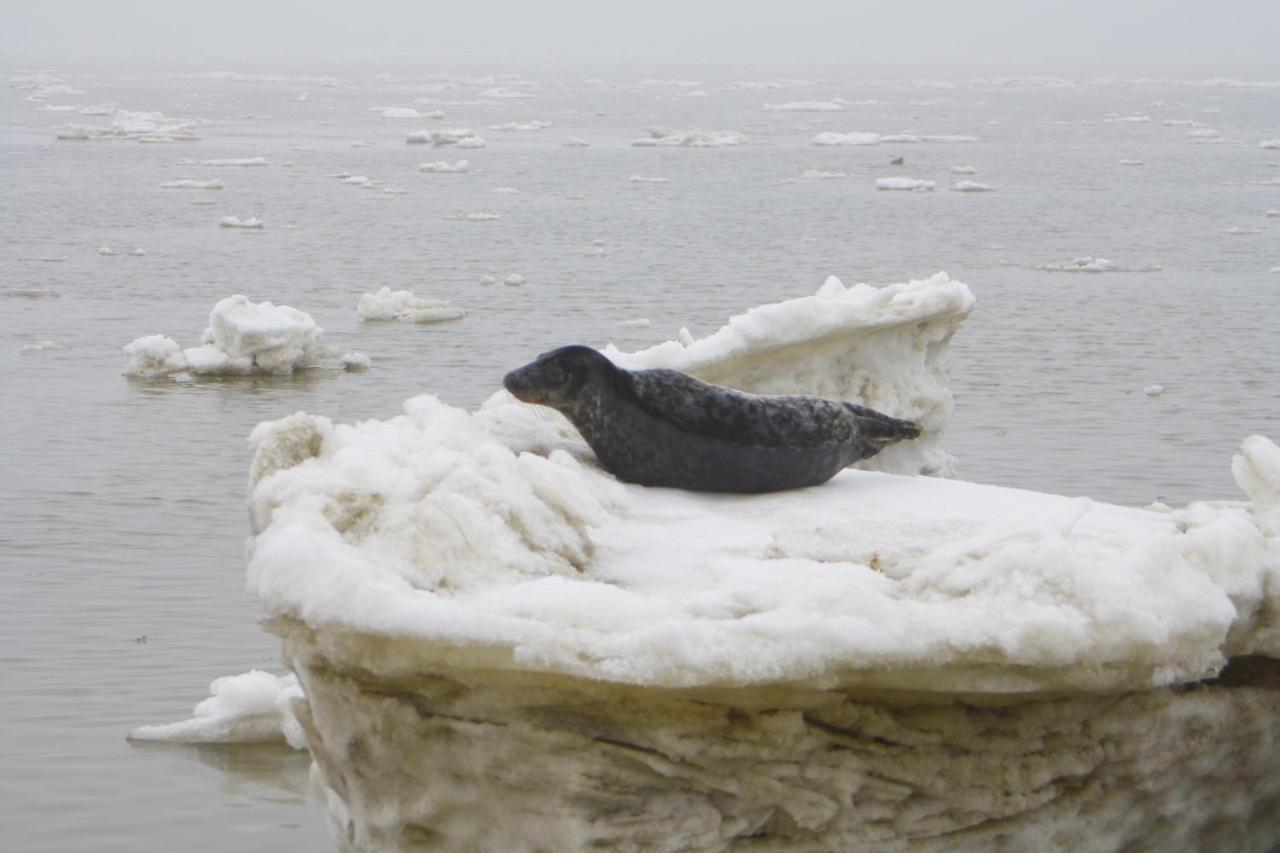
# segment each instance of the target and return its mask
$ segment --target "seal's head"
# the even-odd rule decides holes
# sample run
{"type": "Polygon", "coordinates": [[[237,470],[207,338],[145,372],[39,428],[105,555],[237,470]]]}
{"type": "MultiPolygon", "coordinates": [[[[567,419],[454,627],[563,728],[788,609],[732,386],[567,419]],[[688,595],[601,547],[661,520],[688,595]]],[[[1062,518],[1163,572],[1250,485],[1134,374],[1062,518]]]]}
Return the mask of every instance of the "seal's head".
{"type": "Polygon", "coordinates": [[[595,380],[600,380],[616,369],[606,357],[596,350],[583,345],[570,345],[544,353],[531,363],[510,372],[504,378],[504,386],[513,396],[524,402],[545,405],[561,410],[572,408],[576,403],[583,388],[595,380]]]}

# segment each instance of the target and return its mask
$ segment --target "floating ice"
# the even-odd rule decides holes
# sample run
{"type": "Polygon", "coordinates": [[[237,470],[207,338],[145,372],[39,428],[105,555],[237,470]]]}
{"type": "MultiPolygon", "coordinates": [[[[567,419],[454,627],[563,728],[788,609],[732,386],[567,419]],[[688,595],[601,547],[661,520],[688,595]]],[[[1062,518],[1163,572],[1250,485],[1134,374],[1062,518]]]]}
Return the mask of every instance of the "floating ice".
{"type": "Polygon", "coordinates": [[[139,338],[123,348],[130,359],[127,375],[150,378],[187,372],[194,374],[239,375],[254,373],[289,374],[296,369],[319,365],[327,352],[321,342],[323,332],[308,314],[285,305],[277,306],[270,302],[254,303],[240,294],[219,301],[212,309],[202,345],[183,350],[170,338],[158,335],[139,338]]]}
{"type": "Polygon", "coordinates": [[[1259,142],[1258,147],[1261,149],[1280,149],[1280,138],[1267,140],[1259,142]]]}
{"type": "Polygon", "coordinates": [[[470,129],[460,128],[456,129],[432,131],[423,130],[409,133],[406,138],[406,142],[410,144],[430,144],[436,147],[453,146],[468,148],[480,148],[485,146],[484,140],[474,134],[470,129]]]}
{"type": "Polygon", "coordinates": [[[993,191],[994,187],[983,183],[967,180],[963,180],[955,183],[952,187],[953,191],[966,192],[984,192],[993,191]]]}
{"type": "Polygon", "coordinates": [[[934,181],[904,177],[876,178],[875,183],[877,190],[922,191],[933,191],[936,185],[934,181]]]}
{"type": "Polygon", "coordinates": [[[497,280],[495,276],[489,275],[482,275],[480,278],[480,285],[491,285],[495,284],[497,280]]]}
{"type": "Polygon", "coordinates": [[[1165,390],[1163,386],[1158,384],[1151,384],[1143,387],[1143,393],[1148,396],[1160,396],[1165,390]]]}
{"type": "Polygon", "coordinates": [[[240,675],[217,678],[210,686],[211,696],[197,704],[190,719],[166,725],[147,725],[136,728],[129,735],[130,740],[201,744],[256,743],[287,743],[297,749],[305,749],[305,736],[293,713],[291,702],[304,696],[296,678],[292,673],[279,677],[262,671],[254,670],[240,675]]]}
{"type": "Polygon", "coordinates": [[[552,126],[550,122],[535,120],[527,122],[509,122],[502,124],[489,126],[489,130],[508,131],[536,131],[548,128],[552,126]]]}
{"type": "Polygon", "coordinates": [[[484,98],[505,99],[525,99],[537,97],[535,95],[503,87],[495,87],[483,91],[480,96],[484,98]]]}
{"type": "Polygon", "coordinates": [[[100,247],[97,251],[98,254],[104,256],[110,256],[118,254],[115,250],[109,247],[100,247]]]}
{"type": "Polygon", "coordinates": [[[577,137],[570,137],[560,145],[561,147],[570,148],[581,148],[590,147],[592,143],[577,137]]]}
{"type": "Polygon", "coordinates": [[[469,161],[463,159],[453,163],[445,161],[424,162],[419,167],[419,171],[429,173],[466,173],[469,169],[469,161]]]}
{"type": "Polygon", "coordinates": [[[1151,121],[1151,116],[1143,114],[1134,114],[1130,115],[1108,115],[1102,120],[1106,123],[1146,123],[1151,121]]]}
{"type": "Polygon", "coordinates": [[[1131,166],[1140,166],[1144,165],[1144,161],[1137,159],[1122,159],[1118,161],[1120,165],[1131,166]]]}
{"type": "Polygon", "coordinates": [[[687,147],[698,148],[736,146],[743,142],[742,134],[732,131],[671,130],[652,129],[647,131],[648,135],[632,142],[634,147],[687,147]]]}
{"type": "Polygon", "coordinates": [[[637,318],[633,319],[623,320],[616,324],[621,328],[632,328],[636,329],[649,328],[651,324],[650,320],[646,318],[637,318]]]}
{"type": "Polygon", "coordinates": [[[502,194],[520,194],[520,190],[516,188],[504,186],[499,186],[490,188],[491,192],[502,194]]]}
{"type": "Polygon", "coordinates": [[[526,278],[522,275],[517,273],[513,273],[506,276],[503,281],[504,284],[510,286],[520,286],[526,283],[526,278]]]}
{"type": "Polygon", "coordinates": [[[801,177],[807,179],[835,179],[852,177],[850,174],[838,171],[832,171],[807,169],[802,172],[801,177]]]}
{"type": "Polygon", "coordinates": [[[341,179],[341,183],[345,185],[362,186],[367,186],[371,184],[371,180],[366,176],[353,175],[341,179]]]}
{"type": "Polygon", "coordinates": [[[455,217],[448,217],[446,218],[459,219],[465,221],[493,221],[501,219],[501,215],[496,213],[483,212],[475,212],[467,213],[461,216],[455,217]]]}
{"type": "Polygon", "coordinates": [[[202,165],[213,166],[265,166],[270,164],[264,157],[253,157],[251,158],[224,158],[210,159],[202,161],[202,165]]]}
{"type": "Polygon", "coordinates": [[[363,371],[372,368],[372,361],[368,355],[360,352],[350,352],[342,355],[340,361],[346,371],[363,371]]]}
{"type": "Polygon", "coordinates": [[[131,256],[137,257],[146,256],[147,252],[143,249],[139,247],[132,249],[128,254],[131,256]]]}
{"type": "Polygon", "coordinates": [[[356,311],[364,320],[395,320],[414,323],[431,323],[459,319],[465,316],[465,312],[449,305],[449,301],[419,297],[411,291],[405,290],[392,291],[389,287],[383,287],[379,291],[362,295],[357,305],[356,311]]]}
{"type": "Polygon", "coordinates": [[[823,146],[853,146],[878,145],[881,140],[880,134],[859,132],[842,133],[828,132],[823,132],[813,138],[812,144],[823,146]]]}
{"type": "MultiPolygon", "coordinates": [[[[57,139],[77,140],[100,139],[131,139],[143,142],[195,140],[194,128],[197,123],[191,120],[167,118],[160,112],[137,112],[115,110],[111,126],[106,127],[68,125],[55,131],[57,139]]],[[[100,114],[96,111],[84,114],[100,114]]]]}
{"type": "Polygon", "coordinates": [[[34,343],[24,344],[18,347],[19,354],[27,355],[54,350],[63,348],[51,340],[44,340],[34,343]]]}
{"type": "Polygon", "coordinates": [[[649,177],[638,175],[631,175],[628,180],[634,183],[665,183],[669,181],[666,177],[649,177]]]}
{"type": "Polygon", "coordinates": [[[372,108],[380,111],[381,117],[387,119],[442,119],[446,116],[443,111],[437,110],[426,112],[420,112],[416,108],[402,107],[387,107],[385,108],[372,108]]]}
{"type": "Polygon", "coordinates": [[[1201,128],[1187,132],[1188,137],[1198,140],[1215,140],[1222,136],[1218,130],[1210,128],[1201,128]]]}
{"type": "Polygon", "coordinates": [[[255,230],[260,230],[264,228],[264,222],[260,219],[256,217],[250,217],[243,220],[235,216],[226,216],[221,219],[220,226],[226,228],[237,228],[255,230]]]}
{"type": "Polygon", "coordinates": [[[1234,226],[1222,230],[1224,233],[1237,236],[1248,236],[1257,235],[1263,233],[1261,229],[1243,227],[1239,226],[1234,226]]]}
{"type": "Polygon", "coordinates": [[[161,188],[192,189],[215,190],[220,190],[224,188],[224,183],[221,179],[201,180],[189,178],[183,178],[175,180],[169,181],[160,184],[161,188]]]}
{"type": "Polygon", "coordinates": [[[775,104],[766,103],[762,108],[767,111],[829,112],[845,111],[844,102],[838,100],[826,101],[809,100],[775,104]]]}
{"type": "Polygon", "coordinates": [[[955,174],[968,175],[975,174],[979,171],[975,167],[969,166],[955,166],[951,168],[951,172],[955,174]]]}
{"type": "Polygon", "coordinates": [[[1064,264],[1050,264],[1026,265],[1028,269],[1053,272],[1074,272],[1095,273],[1118,272],[1148,272],[1161,271],[1161,267],[1157,265],[1140,264],[1136,265],[1124,265],[1115,263],[1105,258],[1085,256],[1070,261],[1064,264]]]}

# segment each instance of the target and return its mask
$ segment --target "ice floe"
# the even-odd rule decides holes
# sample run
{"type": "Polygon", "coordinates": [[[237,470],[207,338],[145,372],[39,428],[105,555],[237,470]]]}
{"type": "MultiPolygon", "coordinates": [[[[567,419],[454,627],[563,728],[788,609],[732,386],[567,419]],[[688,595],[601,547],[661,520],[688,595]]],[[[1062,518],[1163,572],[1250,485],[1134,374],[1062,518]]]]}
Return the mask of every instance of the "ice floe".
{"type": "Polygon", "coordinates": [[[1157,384],[1151,384],[1143,387],[1143,393],[1147,396],[1158,396],[1162,395],[1165,389],[1164,386],[1157,384]]]}
{"type": "Polygon", "coordinates": [[[637,175],[631,175],[628,180],[633,183],[664,183],[668,182],[668,178],[664,177],[657,177],[637,175]]]}
{"type": "Polygon", "coordinates": [[[577,137],[570,137],[561,143],[561,147],[568,148],[583,148],[590,147],[592,143],[577,137]]]}
{"type": "Polygon", "coordinates": [[[658,129],[647,130],[648,135],[632,142],[634,147],[682,147],[699,148],[737,146],[743,142],[743,134],[733,131],[672,130],[658,129]]]}
{"type": "Polygon", "coordinates": [[[161,335],[140,337],[123,348],[129,359],[127,375],[149,379],[181,374],[212,375],[243,375],[255,373],[286,375],[300,368],[320,366],[328,353],[322,342],[323,331],[308,314],[286,305],[277,306],[270,302],[253,303],[242,294],[220,300],[212,310],[200,346],[183,349],[171,338],[161,335]]]}
{"type": "Polygon", "coordinates": [[[185,178],[164,182],[160,184],[160,188],[179,189],[187,189],[220,190],[224,188],[224,182],[220,179],[201,180],[183,177],[185,178]]]}
{"type": "Polygon", "coordinates": [[[1144,161],[1139,159],[1133,159],[1125,158],[1118,161],[1119,165],[1130,166],[1140,166],[1144,165],[1144,161]]]}
{"type": "Polygon", "coordinates": [[[263,156],[248,158],[221,158],[209,159],[202,161],[202,165],[211,166],[243,166],[247,167],[254,166],[264,166],[269,165],[269,161],[263,156]]]}
{"type": "Polygon", "coordinates": [[[1053,264],[1017,265],[1034,270],[1052,272],[1087,273],[1127,272],[1132,273],[1153,272],[1162,270],[1161,266],[1148,264],[1136,264],[1128,265],[1116,263],[1102,257],[1083,256],[1062,264],[1053,264]]]}
{"type": "Polygon", "coordinates": [[[1263,149],[1270,149],[1268,150],[1280,149],[1280,138],[1275,139],[1265,140],[1258,143],[1258,148],[1263,149]]]}
{"type": "Polygon", "coordinates": [[[978,170],[972,166],[953,166],[951,169],[952,174],[967,175],[977,174],[978,170]]]}
{"type": "MultiPolygon", "coordinates": [[[[139,112],[116,110],[110,126],[103,127],[71,124],[58,129],[54,134],[58,139],[69,140],[114,139],[128,139],[141,142],[192,140],[196,139],[194,131],[197,122],[193,120],[169,118],[158,112],[139,112]]],[[[99,114],[95,112],[86,114],[99,114]]]]}
{"type": "Polygon", "coordinates": [[[469,170],[469,161],[463,159],[452,163],[445,161],[423,162],[419,167],[419,172],[432,173],[450,173],[454,174],[465,173],[469,170]]]}
{"type": "Polygon", "coordinates": [[[481,92],[480,97],[484,98],[503,99],[527,99],[537,97],[531,93],[519,91],[504,87],[494,87],[481,92]]]}
{"type": "Polygon", "coordinates": [[[405,290],[392,291],[389,287],[384,287],[374,293],[364,293],[359,300],[355,311],[365,320],[389,321],[394,320],[413,323],[431,323],[460,319],[465,316],[465,312],[451,305],[447,300],[443,300],[420,297],[411,291],[405,290]]]}
{"type": "Polygon", "coordinates": [[[518,273],[512,273],[503,278],[503,284],[510,286],[520,286],[525,284],[526,280],[524,276],[518,273]]]}
{"type": "Polygon", "coordinates": [[[848,173],[837,171],[811,169],[807,169],[802,172],[801,177],[805,179],[839,179],[853,177],[848,173]]]}
{"type": "Polygon", "coordinates": [[[765,111],[808,112],[833,112],[845,110],[845,102],[837,99],[829,101],[810,100],[790,102],[778,104],[767,103],[762,106],[765,111]]]}
{"type": "Polygon", "coordinates": [[[428,119],[439,120],[445,117],[444,112],[439,110],[421,112],[415,108],[407,107],[379,107],[374,109],[380,112],[381,117],[387,119],[428,119]]]}
{"type": "Polygon", "coordinates": [[[292,709],[291,700],[304,696],[293,673],[279,676],[262,671],[254,670],[240,675],[217,678],[210,686],[210,696],[197,704],[190,719],[170,724],[140,726],[128,734],[130,740],[201,744],[264,743],[287,743],[297,749],[305,749],[305,737],[292,709]]]}
{"type": "Polygon", "coordinates": [[[855,132],[846,133],[824,132],[813,137],[812,144],[822,146],[853,146],[878,145],[881,141],[881,136],[875,133],[855,132]]]}
{"type": "Polygon", "coordinates": [[[423,130],[410,132],[405,139],[407,144],[429,144],[436,147],[453,146],[463,148],[485,148],[485,141],[473,133],[470,129],[460,128],[456,129],[431,131],[423,130]]]}
{"type": "Polygon", "coordinates": [[[961,180],[952,185],[952,190],[962,192],[984,192],[993,191],[995,187],[982,183],[969,180],[961,180]]]}
{"type": "Polygon", "coordinates": [[[18,353],[24,355],[29,355],[61,349],[64,348],[52,340],[43,340],[38,342],[20,345],[18,349],[18,353]]]}
{"type": "Polygon", "coordinates": [[[623,320],[617,323],[618,327],[632,329],[640,329],[649,328],[651,324],[650,320],[646,318],[637,318],[633,319],[623,320]]]}
{"type": "Polygon", "coordinates": [[[506,131],[539,131],[553,126],[552,123],[538,120],[534,120],[527,122],[509,122],[501,124],[489,126],[489,130],[506,131]]]}
{"type": "Polygon", "coordinates": [[[244,219],[234,216],[226,216],[221,219],[220,226],[226,228],[235,228],[255,230],[260,230],[264,228],[265,223],[260,219],[256,217],[249,217],[244,219]]]}
{"type": "Polygon", "coordinates": [[[1263,233],[1261,229],[1238,226],[1233,226],[1229,228],[1223,229],[1223,233],[1238,236],[1248,236],[1257,235],[1263,233]]]}
{"type": "Polygon", "coordinates": [[[921,191],[933,191],[937,185],[934,181],[904,177],[884,177],[875,179],[875,185],[878,190],[921,191]]]}
{"type": "Polygon", "coordinates": [[[339,360],[345,370],[355,372],[369,370],[372,366],[372,360],[368,355],[360,352],[349,352],[342,355],[339,360]]]}

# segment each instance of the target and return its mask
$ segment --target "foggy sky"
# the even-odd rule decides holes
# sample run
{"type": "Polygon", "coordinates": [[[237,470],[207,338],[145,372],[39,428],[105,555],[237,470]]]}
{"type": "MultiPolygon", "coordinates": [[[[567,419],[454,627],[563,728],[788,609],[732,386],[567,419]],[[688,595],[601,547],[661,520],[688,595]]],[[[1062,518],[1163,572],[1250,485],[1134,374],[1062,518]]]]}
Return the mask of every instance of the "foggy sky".
{"type": "Polygon", "coordinates": [[[0,51],[6,61],[95,59],[150,60],[195,67],[383,67],[575,70],[593,68],[650,73],[661,69],[815,71],[853,75],[900,71],[904,73],[1116,74],[1189,77],[1228,76],[1280,79],[1280,0],[883,0],[785,0],[730,2],[711,0],[457,0],[449,4],[425,0],[256,0],[0,0],[0,51]]]}

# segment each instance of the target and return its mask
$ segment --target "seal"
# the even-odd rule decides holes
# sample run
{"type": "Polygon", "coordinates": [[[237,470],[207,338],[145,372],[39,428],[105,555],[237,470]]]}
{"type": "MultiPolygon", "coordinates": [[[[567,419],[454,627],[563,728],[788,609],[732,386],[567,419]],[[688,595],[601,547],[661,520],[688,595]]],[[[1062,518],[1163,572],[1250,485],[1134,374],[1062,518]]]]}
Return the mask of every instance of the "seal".
{"type": "Polygon", "coordinates": [[[920,426],[851,403],[816,397],[755,395],[707,383],[680,371],[665,369],[626,371],[597,351],[587,346],[572,345],[553,350],[504,376],[504,387],[520,401],[556,408],[574,424],[607,471],[625,482],[712,492],[761,493],[822,484],[846,467],[900,441],[919,437],[920,426]]]}

